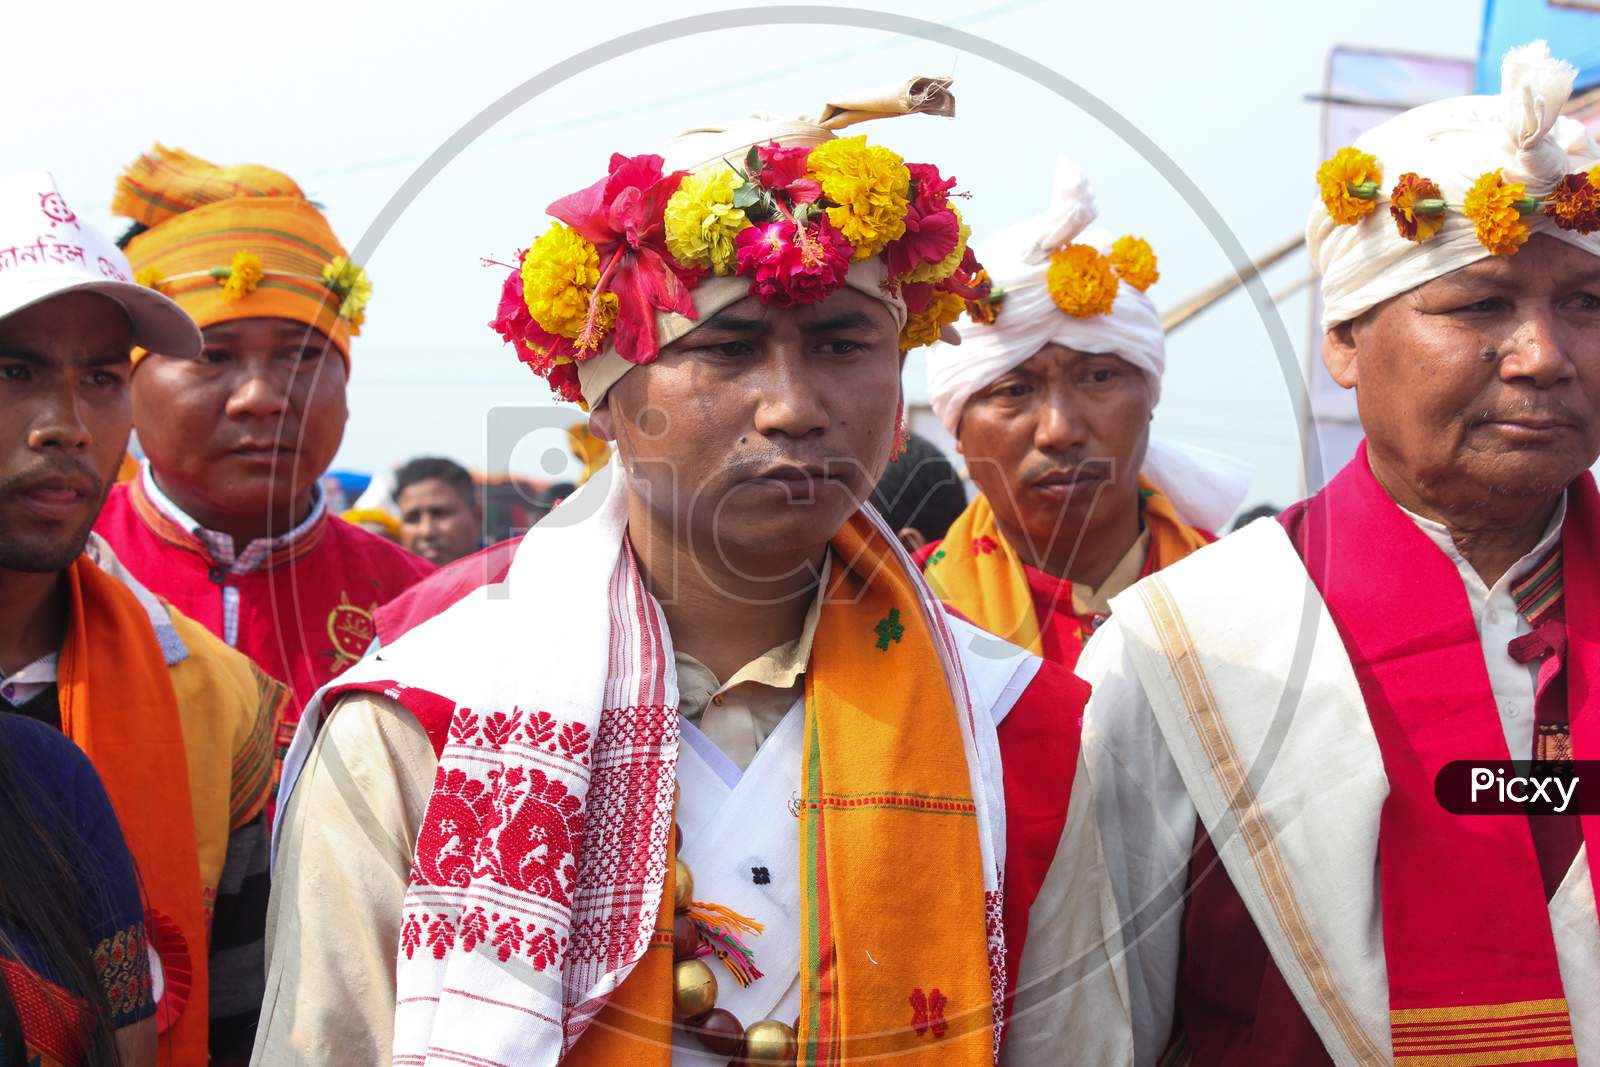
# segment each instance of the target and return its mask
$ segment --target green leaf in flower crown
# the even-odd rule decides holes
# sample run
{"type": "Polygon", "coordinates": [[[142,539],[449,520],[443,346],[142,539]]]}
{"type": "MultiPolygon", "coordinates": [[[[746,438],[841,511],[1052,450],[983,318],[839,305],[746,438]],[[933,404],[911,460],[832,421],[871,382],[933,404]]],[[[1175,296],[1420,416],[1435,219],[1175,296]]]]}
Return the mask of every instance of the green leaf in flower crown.
{"type": "Polygon", "coordinates": [[[749,209],[753,207],[762,199],[762,189],[753,181],[747,181],[734,190],[732,203],[735,208],[744,209],[749,209]]]}
{"type": "Polygon", "coordinates": [[[794,207],[793,212],[794,222],[797,227],[804,227],[807,223],[814,209],[814,204],[799,204],[794,207]]]}
{"type": "Polygon", "coordinates": [[[757,146],[753,145],[748,150],[745,162],[747,174],[752,178],[760,173],[762,166],[757,146]]]}

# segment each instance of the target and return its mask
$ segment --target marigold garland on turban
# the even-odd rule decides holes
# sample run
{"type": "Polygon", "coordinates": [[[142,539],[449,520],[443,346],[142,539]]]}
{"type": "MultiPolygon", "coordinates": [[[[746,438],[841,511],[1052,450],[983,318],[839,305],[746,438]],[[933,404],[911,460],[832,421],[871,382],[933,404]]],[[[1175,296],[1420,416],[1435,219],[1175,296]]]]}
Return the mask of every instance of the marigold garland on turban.
{"type": "Polygon", "coordinates": [[[1339,224],[1352,224],[1359,221],[1375,209],[1378,184],[1382,179],[1381,169],[1375,157],[1351,146],[1340,149],[1317,169],[1317,180],[1323,202],[1332,218],[1339,224]]]}
{"type": "Polygon", "coordinates": [[[221,284],[225,298],[231,301],[240,300],[254,291],[259,285],[264,275],[261,258],[246,250],[235,252],[228,268],[215,268],[211,273],[221,284]]]}
{"type": "Polygon", "coordinates": [[[859,136],[826,140],[814,146],[754,145],[740,162],[717,159],[693,171],[664,173],[661,156],[612,157],[609,177],[550,206],[556,220],[521,256],[504,284],[496,317],[490,324],[561,399],[583,403],[578,366],[610,349],[632,364],[650,363],[659,353],[654,317],[659,311],[696,318],[691,293],[707,274],[749,278],[748,294],[771,307],[791,307],[821,301],[845,285],[853,263],[882,255],[888,274],[883,287],[904,300],[908,314],[899,339],[902,350],[933,342],[966,309],[987,307],[991,287],[968,243],[971,232],[949,200],[955,183],[929,164],[907,164],[898,155],[859,136]]]}
{"type": "Polygon", "coordinates": [[[967,302],[960,294],[949,291],[935,291],[923,309],[911,311],[902,333],[900,343],[902,350],[929,345],[940,339],[944,327],[956,323],[967,308],[967,302]]]}
{"type": "Polygon", "coordinates": [[[348,324],[352,336],[358,336],[364,320],[364,312],[372,292],[372,285],[365,269],[353,263],[343,256],[335,256],[323,269],[322,278],[332,293],[340,298],[339,314],[348,324]]]}
{"type": "Polygon", "coordinates": [[[521,265],[524,297],[533,319],[544,330],[568,339],[577,339],[581,334],[595,287],[599,280],[599,257],[596,248],[570,227],[555,221],[528,249],[521,265]]]}
{"type": "Polygon", "coordinates": [[[1427,240],[1435,236],[1443,222],[1442,212],[1419,213],[1418,208],[1430,201],[1442,201],[1442,194],[1437,184],[1414,173],[1409,172],[1401,175],[1390,195],[1390,213],[1396,224],[1399,234],[1405,239],[1418,242],[1427,240]]]}
{"type": "Polygon", "coordinates": [[[1560,181],[1544,205],[1543,212],[1563,228],[1587,235],[1600,229],[1600,183],[1596,182],[1600,174],[1600,165],[1589,171],[1569,174],[1560,181]]]}
{"type": "Polygon", "coordinates": [[[827,208],[830,220],[854,248],[855,259],[871,259],[904,233],[910,175],[902,158],[885,147],[867,144],[864,134],[825,142],[812,149],[808,161],[808,175],[820,184],[823,196],[837,206],[827,208]]]}
{"type": "Polygon", "coordinates": [[[1111,265],[1120,279],[1141,292],[1147,291],[1160,277],[1157,259],[1149,243],[1142,238],[1126,235],[1113,242],[1109,255],[1111,265]]]}
{"type": "MultiPolygon", "coordinates": [[[[1436,236],[1443,227],[1447,211],[1456,210],[1472,222],[1478,242],[1493,255],[1514,255],[1532,234],[1526,217],[1540,211],[1560,228],[1582,234],[1600,231],[1600,164],[1587,170],[1571,173],[1557,181],[1547,197],[1529,197],[1524,183],[1507,181],[1499,169],[1482,174],[1467,190],[1459,206],[1447,203],[1437,182],[1412,172],[1403,173],[1389,194],[1389,211],[1400,237],[1419,244],[1436,236]]],[[[1381,194],[1376,183],[1381,170],[1373,157],[1348,146],[1324,163],[1317,173],[1323,202],[1336,225],[1355,225],[1376,207],[1381,194]]]]}
{"type": "Polygon", "coordinates": [[[667,203],[664,221],[667,250],[681,263],[723,275],[733,274],[737,262],[733,239],[751,224],[743,209],[734,205],[735,192],[745,183],[737,171],[725,166],[712,166],[686,176],[667,203]]]}
{"type": "Polygon", "coordinates": [[[159,292],[163,292],[166,278],[165,274],[157,268],[151,266],[147,266],[135,271],[134,279],[137,284],[153,289],[159,292]]]}
{"type": "Polygon", "coordinates": [[[1120,280],[1109,258],[1091,245],[1071,244],[1051,255],[1046,281],[1051,298],[1061,310],[1074,317],[1085,318],[1108,313],[1114,304],[1120,280]]]}
{"type": "Polygon", "coordinates": [[[1525,200],[1525,187],[1519,183],[1506,182],[1499,170],[1483,174],[1465,194],[1462,211],[1473,222],[1480,243],[1493,255],[1513,255],[1529,237],[1529,228],[1522,218],[1519,202],[1525,200]]]}

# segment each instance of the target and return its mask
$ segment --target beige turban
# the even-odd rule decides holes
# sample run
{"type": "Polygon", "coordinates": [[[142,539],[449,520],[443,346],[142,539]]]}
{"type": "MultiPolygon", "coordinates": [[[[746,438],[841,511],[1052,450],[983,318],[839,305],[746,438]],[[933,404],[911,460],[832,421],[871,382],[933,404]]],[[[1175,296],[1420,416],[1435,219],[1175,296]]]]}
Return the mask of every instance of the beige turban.
{"type": "MultiPolygon", "coordinates": [[[[1338,225],[1321,201],[1313,209],[1306,230],[1308,248],[1322,280],[1324,329],[1355,318],[1383,301],[1492,254],[1478,239],[1473,221],[1460,211],[1468,189],[1484,174],[1498,169],[1506,182],[1524,183],[1528,198],[1546,197],[1566,175],[1588,170],[1600,161],[1600,150],[1579,121],[1559,116],[1570,95],[1576,72],[1570,65],[1552,58],[1543,40],[1509,51],[1502,62],[1500,95],[1458,97],[1417,107],[1382,124],[1355,140],[1355,148],[1375,156],[1381,169],[1377,208],[1354,224],[1338,225]],[[1448,206],[1437,234],[1418,243],[1401,236],[1389,209],[1389,192],[1406,172],[1435,182],[1448,206]]],[[[1562,228],[1540,211],[1523,217],[1532,233],[1545,233],[1600,256],[1600,232],[1586,235],[1562,228]]]]}
{"type": "MultiPolygon", "coordinates": [[[[782,147],[812,147],[834,138],[837,130],[871,119],[913,114],[954,115],[954,101],[948,78],[915,77],[888,89],[859,94],[826,104],[817,120],[783,120],[757,116],[716,127],[701,127],[685,131],[662,149],[664,171],[695,170],[721,160],[741,165],[750,147],[775,141],[782,147]]],[[[655,312],[658,343],[663,347],[683,337],[707,319],[749,295],[750,279],[737,276],[706,276],[692,292],[697,317],[693,319],[670,312],[655,312]]],[[[621,377],[636,366],[608,346],[595,358],[578,362],[578,375],[585,402],[593,411],[621,377]]],[[[851,263],[845,284],[885,304],[894,315],[897,330],[905,325],[908,313],[903,299],[886,291],[887,269],[882,257],[851,263]]]]}

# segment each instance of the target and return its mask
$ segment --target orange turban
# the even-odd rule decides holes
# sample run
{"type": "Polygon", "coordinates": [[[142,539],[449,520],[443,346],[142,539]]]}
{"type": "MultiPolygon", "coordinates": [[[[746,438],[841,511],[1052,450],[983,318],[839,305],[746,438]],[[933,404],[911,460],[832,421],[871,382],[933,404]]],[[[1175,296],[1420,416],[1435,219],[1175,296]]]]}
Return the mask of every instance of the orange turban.
{"type": "Polygon", "coordinates": [[[304,323],[328,335],[349,367],[349,337],[359,333],[370,288],[365,271],[353,264],[321,212],[309,202],[293,179],[268,167],[250,164],[220,167],[181,150],[158,146],[125,169],[118,179],[112,210],[149,227],[129,242],[125,250],[139,280],[176,300],[201,327],[241,318],[280,317],[304,323]]]}

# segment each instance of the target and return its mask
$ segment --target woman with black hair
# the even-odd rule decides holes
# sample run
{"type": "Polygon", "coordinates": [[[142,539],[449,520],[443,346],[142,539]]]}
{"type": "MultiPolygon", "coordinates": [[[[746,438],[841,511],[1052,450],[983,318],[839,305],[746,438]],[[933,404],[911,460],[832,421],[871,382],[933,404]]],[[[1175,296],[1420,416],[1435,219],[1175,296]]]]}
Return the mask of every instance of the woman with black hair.
{"type": "Polygon", "coordinates": [[[141,895],[134,866],[104,788],[87,757],[57,730],[17,714],[0,713],[0,980],[0,1067],[149,1067],[155,1063],[157,1027],[141,895]]]}

